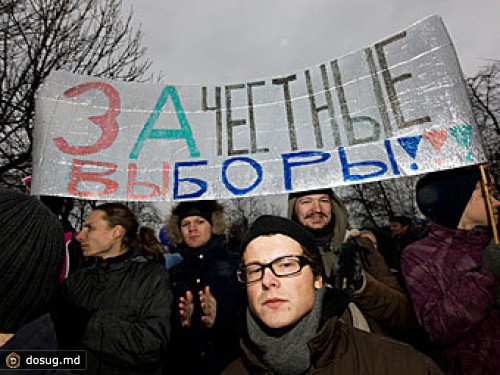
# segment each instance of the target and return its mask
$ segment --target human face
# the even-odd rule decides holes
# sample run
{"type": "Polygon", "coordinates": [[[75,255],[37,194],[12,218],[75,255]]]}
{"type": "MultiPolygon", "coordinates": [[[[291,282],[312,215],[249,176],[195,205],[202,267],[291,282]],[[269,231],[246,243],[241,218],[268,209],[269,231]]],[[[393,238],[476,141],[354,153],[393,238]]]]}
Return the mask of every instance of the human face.
{"type": "Polygon", "coordinates": [[[390,230],[392,234],[393,237],[399,237],[405,235],[408,230],[408,226],[403,226],[401,223],[397,222],[390,222],[390,230]]]}
{"type": "Polygon", "coordinates": [[[327,194],[310,194],[312,195],[307,195],[297,198],[295,205],[295,213],[299,221],[302,225],[311,229],[321,229],[327,226],[331,220],[332,216],[332,205],[330,196],[327,194]]]}
{"type": "Polygon", "coordinates": [[[180,227],[183,240],[186,245],[191,248],[196,248],[200,247],[204,245],[210,240],[212,233],[211,234],[212,226],[207,220],[200,216],[189,216],[183,219],[182,219],[180,227]]]}
{"type": "Polygon", "coordinates": [[[106,215],[105,212],[98,210],[94,210],[89,216],[84,224],[82,231],[77,235],[76,239],[80,242],[84,256],[98,256],[104,258],[116,256],[123,253],[122,246],[122,239],[125,232],[124,228],[120,225],[113,227],[109,227],[109,222],[105,219],[106,215]]]}
{"type": "MultiPolygon", "coordinates": [[[[306,264],[299,273],[290,276],[276,277],[269,268],[265,268],[262,280],[246,285],[250,311],[263,323],[268,327],[274,329],[290,327],[311,311],[315,303],[315,290],[322,287],[322,276],[315,277],[310,266],[306,264]]],[[[298,242],[287,236],[279,234],[257,237],[248,244],[243,255],[243,264],[256,263],[266,264],[279,257],[291,255],[303,255],[303,250],[298,242]]]]}
{"type": "MultiPolygon", "coordinates": [[[[465,209],[458,226],[459,229],[471,229],[478,226],[488,226],[488,217],[485,198],[482,191],[481,184],[478,182],[465,209]]],[[[495,217],[495,222],[498,222],[498,207],[500,206],[500,202],[491,195],[490,196],[491,202],[495,217]]]]}

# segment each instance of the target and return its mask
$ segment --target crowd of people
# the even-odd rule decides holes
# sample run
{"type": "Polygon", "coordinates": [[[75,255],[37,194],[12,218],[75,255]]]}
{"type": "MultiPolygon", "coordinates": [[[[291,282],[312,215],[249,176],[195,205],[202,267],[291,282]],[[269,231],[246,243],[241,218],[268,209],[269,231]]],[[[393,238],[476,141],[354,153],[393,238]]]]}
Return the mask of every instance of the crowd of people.
{"type": "Polygon", "coordinates": [[[47,200],[0,188],[0,350],[85,350],[87,354],[86,372],[92,374],[305,374],[309,373],[384,374],[500,374],[500,246],[493,237],[500,202],[494,197],[493,181],[484,181],[478,166],[428,173],[416,185],[417,204],[425,219],[414,220],[399,214],[388,219],[388,228],[364,227],[351,230],[347,210],[332,188],[290,193],[287,217],[264,215],[255,220],[238,244],[227,241],[228,228],[221,203],[213,200],[180,202],[174,207],[158,237],[152,229],[141,225],[133,212],[123,203],[106,203],[96,206],[86,219],[81,231],[65,237],[64,222],[47,200]]]}

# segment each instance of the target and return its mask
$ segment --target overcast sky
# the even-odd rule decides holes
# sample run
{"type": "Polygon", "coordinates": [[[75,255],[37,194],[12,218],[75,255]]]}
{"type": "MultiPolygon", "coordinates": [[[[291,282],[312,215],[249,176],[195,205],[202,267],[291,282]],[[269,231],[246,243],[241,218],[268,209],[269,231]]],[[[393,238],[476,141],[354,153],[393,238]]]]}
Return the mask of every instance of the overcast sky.
{"type": "MultiPolygon", "coordinates": [[[[369,46],[394,34],[430,15],[441,15],[456,49],[465,76],[473,75],[491,59],[500,60],[500,0],[274,0],[123,0],[124,8],[133,7],[135,26],[140,25],[143,32],[143,45],[148,48],[148,57],[152,60],[154,73],[162,71],[166,83],[179,84],[237,83],[293,73],[334,59],[369,46]]],[[[278,204],[285,202],[283,196],[276,196],[278,204]]],[[[164,204],[167,211],[170,204],[164,204]]]]}
{"type": "Polygon", "coordinates": [[[125,9],[133,6],[135,23],[144,31],[143,43],[148,49],[148,56],[153,62],[153,72],[163,71],[166,82],[177,84],[231,83],[292,73],[333,59],[371,45],[430,15],[441,15],[454,44],[465,75],[473,75],[491,59],[500,59],[500,0],[387,0],[381,1],[365,0],[129,0],[123,0],[125,9]]]}

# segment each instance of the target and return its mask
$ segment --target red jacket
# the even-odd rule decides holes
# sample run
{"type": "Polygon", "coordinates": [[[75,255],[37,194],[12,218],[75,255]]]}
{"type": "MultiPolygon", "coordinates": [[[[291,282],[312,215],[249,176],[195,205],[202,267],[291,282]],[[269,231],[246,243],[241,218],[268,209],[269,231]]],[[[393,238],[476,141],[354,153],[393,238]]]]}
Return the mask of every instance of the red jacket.
{"type": "Polygon", "coordinates": [[[448,374],[500,374],[500,309],[494,306],[494,299],[497,283],[493,275],[487,270],[482,268],[482,255],[484,247],[489,243],[490,237],[485,229],[461,230],[448,228],[432,223],[429,236],[408,246],[402,254],[402,271],[406,281],[409,294],[418,320],[438,348],[436,360],[448,374]]]}

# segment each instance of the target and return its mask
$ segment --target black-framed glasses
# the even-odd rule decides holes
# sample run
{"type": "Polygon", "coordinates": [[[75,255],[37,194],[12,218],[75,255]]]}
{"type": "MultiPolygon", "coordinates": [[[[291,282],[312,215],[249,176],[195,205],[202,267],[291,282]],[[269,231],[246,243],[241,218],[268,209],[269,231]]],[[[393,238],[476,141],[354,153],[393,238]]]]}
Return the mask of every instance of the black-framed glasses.
{"type": "Polygon", "coordinates": [[[279,257],[270,262],[265,264],[257,263],[250,263],[239,267],[237,271],[237,276],[240,283],[247,284],[257,282],[263,278],[265,269],[269,268],[276,277],[283,277],[298,274],[304,266],[310,264],[310,262],[305,256],[295,255],[288,255],[286,256],[279,257]]]}

